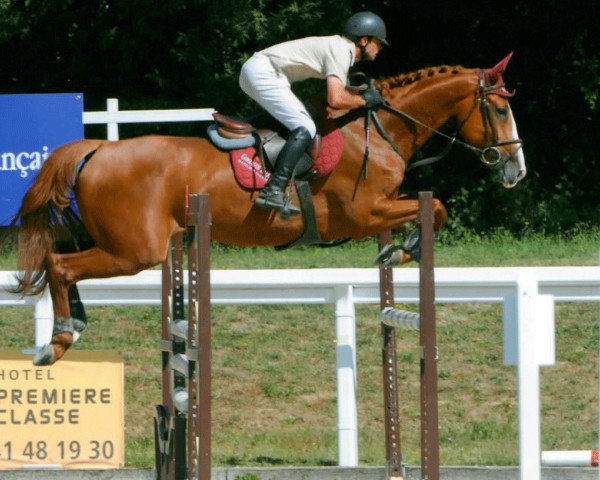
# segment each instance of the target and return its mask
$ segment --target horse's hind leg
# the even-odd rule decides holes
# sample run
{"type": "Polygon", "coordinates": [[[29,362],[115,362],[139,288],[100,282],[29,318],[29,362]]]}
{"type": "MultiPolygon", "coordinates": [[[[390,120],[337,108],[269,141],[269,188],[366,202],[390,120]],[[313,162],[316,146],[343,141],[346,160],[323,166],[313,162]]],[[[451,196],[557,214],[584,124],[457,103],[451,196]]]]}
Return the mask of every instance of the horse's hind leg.
{"type": "Polygon", "coordinates": [[[68,294],[70,313],[70,315],[73,319],[73,324],[75,335],[74,341],[77,341],[79,335],[87,326],[87,321],[88,321],[84,306],[81,300],[78,289],[76,284],[74,284],[69,287],[68,294]]]}
{"type": "MultiPolygon", "coordinates": [[[[63,216],[66,217],[69,226],[68,232],[59,230],[55,244],[55,253],[62,254],[75,253],[87,250],[94,246],[94,242],[89,235],[83,226],[80,219],[70,206],[63,211],[63,216]]],[[[75,333],[75,340],[76,342],[80,334],[87,327],[87,317],[84,306],[81,300],[78,289],[75,283],[68,288],[68,296],[70,311],[70,315],[73,319],[73,325],[75,333]]]]}
{"type": "MultiPolygon", "coordinates": [[[[34,358],[33,363],[37,365],[51,365],[61,358],[74,342],[74,333],[80,333],[85,326],[87,319],[76,288],[75,283],[86,278],[100,278],[134,274],[151,265],[132,260],[136,256],[132,255],[127,258],[111,254],[99,248],[95,247],[83,252],[67,254],[52,254],[48,261],[48,282],[53,302],[54,312],[54,326],[51,341],[40,350],[34,358]]],[[[158,263],[162,259],[157,259],[154,263],[158,263]]]]}
{"type": "Polygon", "coordinates": [[[76,328],[80,323],[70,316],[69,291],[71,286],[54,280],[50,278],[49,283],[50,292],[53,302],[54,318],[54,322],[51,341],[39,350],[32,361],[36,365],[50,365],[62,357],[69,347],[74,343],[76,328]]]}

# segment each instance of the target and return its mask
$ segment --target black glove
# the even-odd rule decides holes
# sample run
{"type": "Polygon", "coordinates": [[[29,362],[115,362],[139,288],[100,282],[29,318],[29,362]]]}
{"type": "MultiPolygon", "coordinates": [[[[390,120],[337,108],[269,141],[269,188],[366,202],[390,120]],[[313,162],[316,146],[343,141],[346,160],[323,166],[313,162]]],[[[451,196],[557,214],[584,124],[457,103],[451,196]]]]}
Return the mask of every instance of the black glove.
{"type": "Polygon", "coordinates": [[[373,79],[371,79],[369,86],[362,94],[363,98],[365,99],[366,103],[365,107],[368,109],[373,109],[378,107],[386,103],[385,98],[381,94],[375,87],[373,79]]]}

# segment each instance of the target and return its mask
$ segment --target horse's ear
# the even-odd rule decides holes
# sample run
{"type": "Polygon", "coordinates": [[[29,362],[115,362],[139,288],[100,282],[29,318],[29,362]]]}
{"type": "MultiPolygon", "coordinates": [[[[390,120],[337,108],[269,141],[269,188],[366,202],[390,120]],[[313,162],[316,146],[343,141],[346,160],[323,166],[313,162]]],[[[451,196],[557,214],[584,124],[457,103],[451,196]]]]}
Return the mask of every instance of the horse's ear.
{"type": "Polygon", "coordinates": [[[492,68],[485,69],[485,82],[487,86],[502,85],[498,90],[493,93],[498,93],[504,96],[510,96],[514,95],[514,92],[510,93],[504,89],[502,75],[504,73],[505,69],[513,54],[513,52],[511,52],[495,66],[492,68]]]}
{"type": "Polygon", "coordinates": [[[511,52],[495,66],[493,68],[489,68],[485,70],[486,80],[487,85],[493,85],[497,83],[501,79],[506,67],[512,56],[514,52],[511,52]]]}
{"type": "Polygon", "coordinates": [[[510,52],[506,57],[497,64],[494,68],[500,75],[504,72],[508,63],[512,57],[514,52],[510,52]]]}

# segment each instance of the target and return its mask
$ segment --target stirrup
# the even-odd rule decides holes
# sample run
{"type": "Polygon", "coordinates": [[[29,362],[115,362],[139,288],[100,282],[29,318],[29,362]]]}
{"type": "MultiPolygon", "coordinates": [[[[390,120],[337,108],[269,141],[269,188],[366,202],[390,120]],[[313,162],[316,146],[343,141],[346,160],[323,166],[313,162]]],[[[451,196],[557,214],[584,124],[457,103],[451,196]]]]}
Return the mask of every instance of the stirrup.
{"type": "Polygon", "coordinates": [[[260,208],[264,210],[274,210],[278,211],[283,219],[286,219],[290,216],[300,215],[301,211],[298,207],[293,204],[286,202],[282,205],[283,204],[275,204],[264,198],[259,198],[255,200],[255,205],[260,208]]]}
{"type": "Polygon", "coordinates": [[[287,219],[290,216],[301,214],[301,210],[291,202],[289,197],[284,197],[283,193],[278,191],[270,192],[266,192],[263,190],[255,201],[255,205],[260,208],[266,210],[274,210],[278,211],[283,219],[287,219]]]}

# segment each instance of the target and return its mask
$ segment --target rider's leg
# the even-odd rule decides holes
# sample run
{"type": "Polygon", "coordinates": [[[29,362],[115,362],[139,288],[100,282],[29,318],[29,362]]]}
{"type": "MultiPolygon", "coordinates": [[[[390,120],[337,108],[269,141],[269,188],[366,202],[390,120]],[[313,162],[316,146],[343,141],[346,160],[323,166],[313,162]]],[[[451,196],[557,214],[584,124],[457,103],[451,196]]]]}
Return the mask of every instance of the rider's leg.
{"type": "MultiPolygon", "coordinates": [[[[259,197],[255,203],[258,207],[265,209],[274,209],[281,212],[285,204],[284,195],[287,185],[293,174],[294,169],[301,157],[311,144],[312,138],[309,131],[303,127],[299,127],[292,131],[277,159],[275,167],[265,188],[259,193],[259,197]]],[[[301,209],[290,203],[287,207],[291,215],[299,214],[301,209]]]]}
{"type": "MultiPolygon", "coordinates": [[[[288,79],[274,68],[268,57],[263,54],[257,53],[246,62],[242,69],[239,80],[242,90],[252,98],[271,115],[290,130],[291,134],[278,158],[274,171],[267,185],[255,203],[262,208],[281,210],[283,206],[283,193],[303,152],[307,150],[313,137],[316,133],[316,127],[306,108],[293,92],[288,79]]],[[[291,204],[289,214],[296,214],[301,211],[291,204]]]]}
{"type": "Polygon", "coordinates": [[[275,70],[268,57],[263,54],[257,53],[247,61],[242,68],[239,79],[239,84],[243,91],[291,132],[300,127],[305,127],[310,133],[311,139],[316,133],[316,126],[305,106],[292,91],[290,82],[284,74],[275,70]]]}

